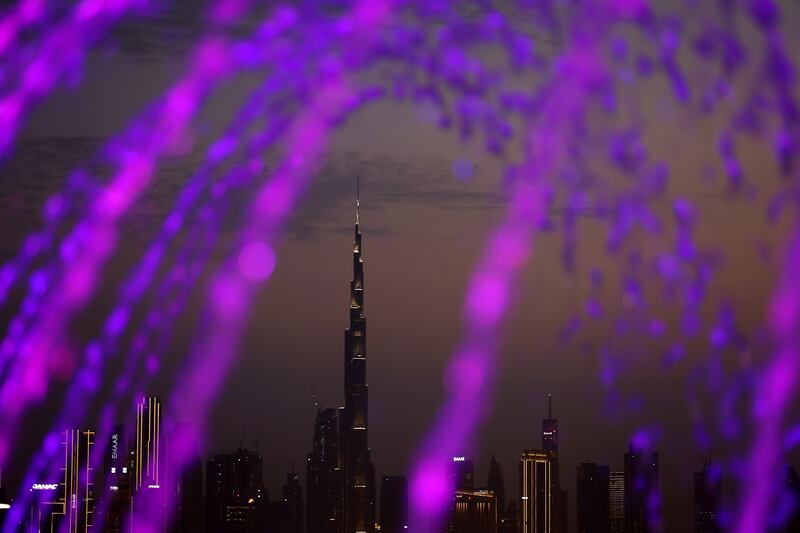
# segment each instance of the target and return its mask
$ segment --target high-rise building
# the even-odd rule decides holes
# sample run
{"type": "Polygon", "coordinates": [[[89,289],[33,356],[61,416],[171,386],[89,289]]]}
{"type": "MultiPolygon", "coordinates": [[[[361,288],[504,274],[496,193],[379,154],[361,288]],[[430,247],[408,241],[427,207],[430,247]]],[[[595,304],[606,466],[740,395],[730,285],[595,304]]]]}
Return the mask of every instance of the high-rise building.
{"type": "Polygon", "coordinates": [[[307,516],[306,520],[308,533],[338,533],[343,525],[342,514],[343,501],[342,486],[342,476],[339,451],[339,409],[327,409],[317,413],[312,452],[308,454],[306,467],[307,497],[307,516]]]}
{"type": "Polygon", "coordinates": [[[503,474],[501,466],[493,454],[490,459],[487,483],[487,489],[493,492],[497,499],[497,507],[501,516],[504,515],[506,507],[505,488],[503,474]]]}
{"type": "Polygon", "coordinates": [[[500,526],[499,531],[506,533],[519,533],[519,509],[516,501],[512,499],[507,505],[500,526]]]}
{"type": "Polygon", "coordinates": [[[621,471],[610,472],[609,479],[609,505],[610,527],[611,533],[625,533],[625,516],[624,512],[625,496],[625,473],[621,471]]]}
{"type": "Polygon", "coordinates": [[[408,526],[408,491],[407,480],[405,476],[390,475],[382,477],[380,492],[380,518],[381,532],[394,533],[400,533],[406,531],[408,526]]]}
{"type": "Polygon", "coordinates": [[[267,495],[263,485],[263,459],[258,453],[240,448],[236,452],[217,454],[207,463],[206,488],[207,531],[213,531],[217,533],[264,533],[266,526],[267,495]]]}
{"type": "Polygon", "coordinates": [[[95,493],[93,483],[92,457],[95,433],[90,430],[69,429],[63,432],[64,466],[58,475],[33,484],[30,490],[36,494],[26,517],[25,531],[32,532],[57,531],[71,533],[87,533],[94,530],[95,493]]]}
{"type": "Polygon", "coordinates": [[[270,502],[269,506],[268,521],[268,533],[303,533],[303,505],[302,488],[300,484],[300,477],[298,473],[293,471],[287,474],[286,478],[286,482],[283,488],[282,500],[270,502]]]}
{"type": "Polygon", "coordinates": [[[340,434],[342,465],[344,475],[345,533],[371,532],[374,528],[375,518],[375,475],[368,443],[368,387],[366,379],[367,350],[366,339],[366,319],[364,311],[364,264],[359,212],[360,202],[357,194],[356,203],[356,216],[353,251],[353,278],[350,285],[349,326],[345,331],[344,374],[345,404],[340,416],[340,434]]]}
{"type": "Polygon", "coordinates": [[[719,533],[721,529],[719,519],[722,488],[721,470],[713,469],[710,464],[706,463],[703,470],[694,474],[694,505],[695,533],[719,533]]]}
{"type": "Polygon", "coordinates": [[[519,525],[521,533],[553,533],[553,502],[552,457],[549,452],[538,450],[524,450],[521,456],[519,469],[520,499],[519,525]]]}
{"type": "Polygon", "coordinates": [[[105,496],[107,500],[107,514],[105,518],[105,529],[110,533],[119,533],[130,530],[131,526],[133,481],[134,477],[132,465],[132,457],[128,451],[127,437],[123,425],[116,425],[111,433],[104,463],[106,478],[105,496]]]}
{"type": "Polygon", "coordinates": [[[594,463],[586,462],[577,466],[576,485],[577,533],[610,533],[610,511],[609,478],[610,474],[608,465],[598,465],[594,463]]]}
{"type": "Polygon", "coordinates": [[[557,457],[559,447],[558,430],[558,421],[552,415],[552,395],[548,395],[548,418],[542,420],[542,450],[546,452],[551,452],[557,457]]]}
{"type": "Polygon", "coordinates": [[[790,510],[783,523],[782,531],[786,533],[800,533],[800,478],[794,468],[790,466],[785,466],[785,484],[783,498],[790,510]]]}
{"type": "Polygon", "coordinates": [[[660,531],[659,483],[658,466],[658,453],[632,442],[629,447],[629,452],[624,455],[625,473],[625,501],[624,505],[625,527],[625,533],[647,533],[660,531]]]}
{"type": "MultiPolygon", "coordinates": [[[[366,343],[366,319],[364,311],[364,264],[362,238],[360,230],[360,201],[357,193],[356,200],[356,217],[353,248],[353,277],[350,283],[349,326],[344,333],[344,406],[338,409],[338,458],[334,461],[333,454],[326,455],[326,462],[324,466],[320,454],[314,451],[308,456],[309,482],[308,491],[308,532],[335,531],[342,533],[368,533],[375,529],[375,474],[368,443],[368,387],[366,379],[367,348],[366,343]],[[315,518],[326,514],[332,524],[319,524],[315,518]],[[328,465],[336,463],[337,475],[327,475],[328,465]],[[328,500],[335,500],[333,510],[329,510],[328,500]],[[336,498],[328,498],[328,494],[339,494],[336,498]]],[[[317,446],[316,430],[321,422],[318,418],[315,433],[315,451],[317,446]]],[[[327,420],[333,420],[330,415],[326,414],[327,420]]]]}
{"type": "Polygon", "coordinates": [[[474,464],[472,460],[462,456],[456,456],[452,458],[451,471],[451,484],[456,490],[469,491],[474,488],[474,464]]]}
{"type": "Polygon", "coordinates": [[[568,511],[567,506],[567,491],[561,488],[560,479],[559,456],[559,439],[558,420],[552,416],[552,395],[548,394],[548,417],[542,420],[542,450],[549,454],[551,458],[552,485],[553,503],[553,523],[552,525],[554,533],[568,533],[567,522],[568,511]]]}
{"type": "Polygon", "coordinates": [[[452,504],[448,521],[447,532],[452,533],[455,531],[455,514],[457,498],[455,492],[462,491],[468,492],[473,490],[474,486],[474,464],[472,460],[462,456],[454,456],[450,465],[449,473],[450,479],[449,485],[454,489],[452,504]]]}
{"type": "Polygon", "coordinates": [[[497,533],[498,512],[496,495],[489,490],[481,489],[479,490],[457,490],[455,494],[455,505],[453,517],[453,533],[497,533]]]}
{"type": "Polygon", "coordinates": [[[0,467],[0,526],[4,526],[8,515],[11,508],[11,501],[8,496],[6,487],[4,481],[2,469],[0,467]]]}
{"type": "Polygon", "coordinates": [[[161,402],[157,397],[149,396],[140,399],[136,405],[136,432],[134,486],[137,491],[142,488],[149,489],[160,489],[160,473],[159,466],[161,450],[161,402]]]}
{"type": "Polygon", "coordinates": [[[184,469],[176,486],[176,505],[173,529],[174,533],[201,533],[203,524],[203,506],[202,465],[202,459],[198,456],[184,469]]]}

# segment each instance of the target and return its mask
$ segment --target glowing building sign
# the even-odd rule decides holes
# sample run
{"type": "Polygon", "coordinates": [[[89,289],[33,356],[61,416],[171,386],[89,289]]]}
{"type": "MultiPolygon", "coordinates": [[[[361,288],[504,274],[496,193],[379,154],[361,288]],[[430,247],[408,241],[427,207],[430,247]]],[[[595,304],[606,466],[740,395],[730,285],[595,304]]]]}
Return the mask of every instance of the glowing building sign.
{"type": "Polygon", "coordinates": [[[54,491],[58,489],[58,484],[54,483],[34,483],[31,488],[31,490],[46,491],[54,491]]]}

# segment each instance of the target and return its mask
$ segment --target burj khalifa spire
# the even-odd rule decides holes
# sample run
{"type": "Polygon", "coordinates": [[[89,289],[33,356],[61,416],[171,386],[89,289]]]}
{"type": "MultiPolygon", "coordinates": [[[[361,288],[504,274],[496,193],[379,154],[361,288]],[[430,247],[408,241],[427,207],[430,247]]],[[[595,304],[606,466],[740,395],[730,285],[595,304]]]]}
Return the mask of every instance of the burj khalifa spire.
{"type": "Polygon", "coordinates": [[[356,202],[356,218],[353,248],[353,276],[350,289],[349,326],[345,331],[344,372],[345,403],[340,420],[340,436],[345,485],[344,489],[346,533],[373,532],[375,520],[375,475],[368,444],[368,386],[366,380],[366,319],[364,311],[364,264],[362,242],[362,235],[360,231],[360,199],[357,185],[356,202]]]}

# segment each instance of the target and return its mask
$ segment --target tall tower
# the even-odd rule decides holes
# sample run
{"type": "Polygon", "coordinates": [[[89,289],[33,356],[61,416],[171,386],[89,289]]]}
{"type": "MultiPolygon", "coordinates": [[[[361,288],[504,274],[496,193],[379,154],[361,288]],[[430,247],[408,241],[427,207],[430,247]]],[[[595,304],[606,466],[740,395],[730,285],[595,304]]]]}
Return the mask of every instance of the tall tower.
{"type": "Polygon", "coordinates": [[[341,509],[342,494],[341,485],[340,460],[338,442],[339,438],[338,433],[338,409],[330,408],[317,413],[312,452],[307,455],[307,512],[306,529],[308,533],[340,533],[342,524],[341,509]]]}
{"type": "Polygon", "coordinates": [[[161,417],[161,403],[158,397],[149,396],[141,398],[137,403],[136,410],[135,477],[134,485],[137,490],[143,487],[147,489],[160,489],[159,464],[161,445],[160,425],[161,417]]]}
{"type": "Polygon", "coordinates": [[[566,490],[562,490],[560,484],[558,420],[553,417],[552,408],[552,395],[548,394],[548,417],[542,420],[542,450],[551,456],[551,474],[553,501],[553,529],[554,533],[567,533],[567,495],[566,490]]]}
{"type": "Polygon", "coordinates": [[[520,499],[520,520],[519,524],[521,533],[554,533],[553,525],[554,521],[553,513],[554,505],[552,474],[552,456],[548,452],[528,449],[523,451],[520,461],[519,469],[520,499]]]}
{"type": "Polygon", "coordinates": [[[353,251],[353,278],[351,282],[349,314],[349,328],[345,330],[344,371],[344,381],[345,403],[340,420],[340,434],[344,476],[345,524],[345,533],[371,532],[374,528],[375,518],[375,475],[368,445],[368,386],[366,382],[366,320],[364,312],[364,276],[359,213],[360,203],[357,188],[356,201],[356,216],[353,251]]]}
{"type": "Polygon", "coordinates": [[[641,445],[631,442],[629,448],[629,452],[624,455],[625,475],[624,512],[626,533],[648,533],[660,531],[660,514],[658,506],[659,494],[658,453],[641,445]]]}

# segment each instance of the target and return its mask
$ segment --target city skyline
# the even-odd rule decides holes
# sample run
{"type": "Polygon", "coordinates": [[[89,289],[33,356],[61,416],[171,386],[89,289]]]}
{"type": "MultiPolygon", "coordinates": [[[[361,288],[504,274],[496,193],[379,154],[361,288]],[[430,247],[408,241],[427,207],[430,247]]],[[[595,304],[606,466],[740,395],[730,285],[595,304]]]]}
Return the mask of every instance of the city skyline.
{"type": "Polygon", "coordinates": [[[417,530],[444,519],[455,530],[470,516],[483,523],[512,501],[548,533],[569,533],[607,514],[610,531],[641,530],[648,516],[661,516],[665,533],[715,529],[718,520],[734,520],[747,533],[786,513],[798,489],[800,403],[793,393],[800,378],[800,227],[798,221],[800,106],[795,73],[800,57],[791,45],[800,25],[800,4],[776,0],[701,2],[670,0],[459,2],[371,0],[296,0],[263,4],[246,0],[88,1],[75,4],[22,0],[0,7],[0,517],[19,512],[8,504],[53,490],[47,471],[61,461],[61,432],[96,432],[80,450],[115,450],[62,466],[108,476],[102,487],[72,483],[62,502],[92,502],[97,491],[114,491],[97,509],[112,529],[123,528],[124,510],[140,503],[139,529],[158,529],[173,510],[189,530],[210,465],[227,482],[212,505],[250,525],[273,513],[289,528],[326,519],[349,531],[370,533],[386,490],[397,518],[403,489],[413,495],[407,509],[417,530]],[[239,462],[248,464],[248,499],[235,493],[239,462]],[[550,507],[522,509],[528,504],[541,493],[550,507]],[[450,474],[459,480],[457,493],[442,490],[450,474]]]}

